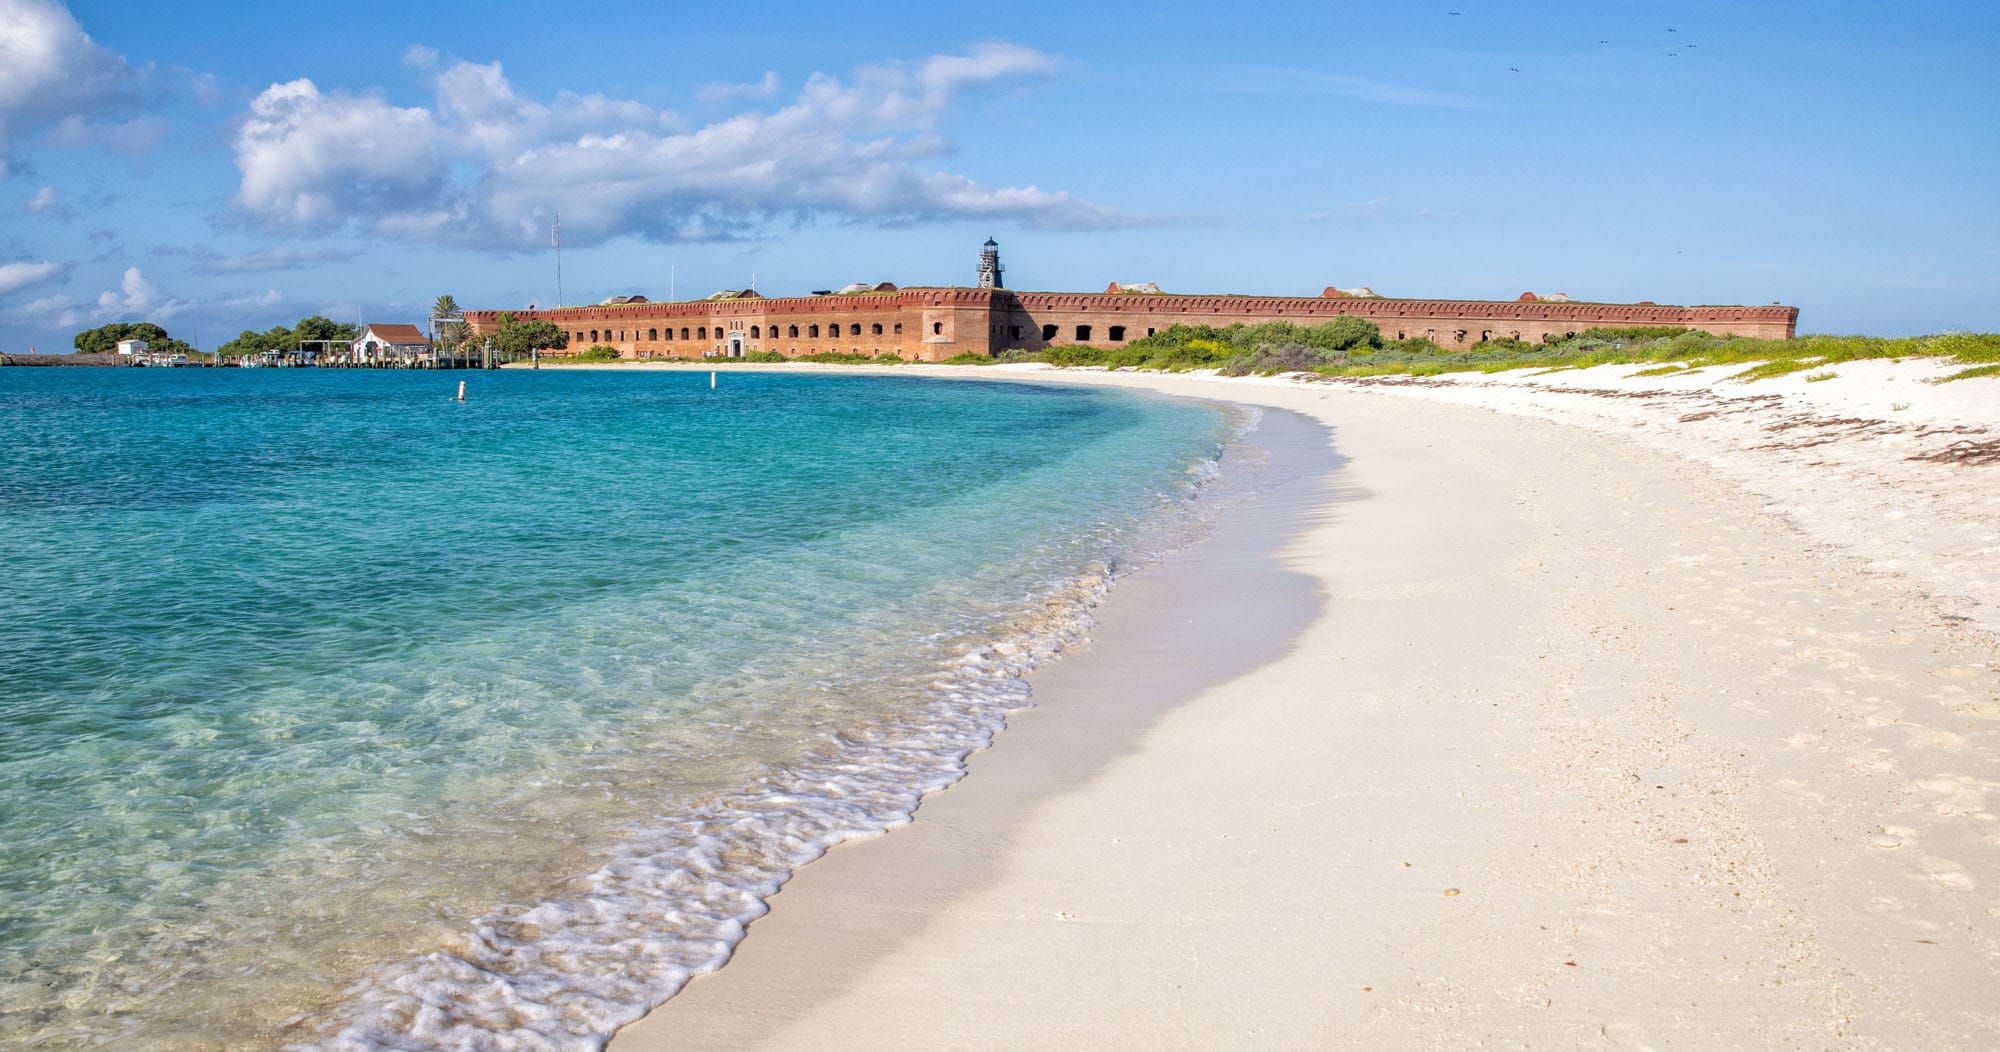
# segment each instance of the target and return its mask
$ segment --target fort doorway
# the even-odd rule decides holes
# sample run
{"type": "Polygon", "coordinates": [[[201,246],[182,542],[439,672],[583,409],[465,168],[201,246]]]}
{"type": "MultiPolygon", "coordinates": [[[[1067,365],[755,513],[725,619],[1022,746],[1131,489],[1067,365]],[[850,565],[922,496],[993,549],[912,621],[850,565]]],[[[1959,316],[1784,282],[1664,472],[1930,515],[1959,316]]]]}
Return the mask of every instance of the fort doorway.
{"type": "Polygon", "coordinates": [[[727,356],[733,358],[742,358],[745,352],[744,335],[740,332],[730,332],[727,343],[727,356]]]}

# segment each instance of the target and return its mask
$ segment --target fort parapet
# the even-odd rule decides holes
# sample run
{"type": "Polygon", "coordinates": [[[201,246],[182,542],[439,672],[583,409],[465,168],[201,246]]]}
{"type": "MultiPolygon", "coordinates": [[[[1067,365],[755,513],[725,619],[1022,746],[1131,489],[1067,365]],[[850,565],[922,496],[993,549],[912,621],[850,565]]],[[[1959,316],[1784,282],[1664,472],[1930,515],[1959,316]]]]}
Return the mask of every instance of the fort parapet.
{"type": "MultiPolygon", "coordinates": [[[[1726,335],[1781,339],[1795,335],[1798,309],[1790,306],[1687,306],[1580,302],[1527,295],[1512,301],[1405,299],[1350,294],[1333,287],[1316,297],[1193,295],[1121,291],[1097,293],[1024,292],[997,287],[917,287],[893,289],[878,287],[870,291],[768,299],[750,291],[699,301],[608,303],[590,306],[512,312],[516,318],[549,320],[569,334],[568,352],[608,345],[627,358],[703,358],[774,352],[790,357],[833,352],[926,361],[1071,345],[1117,346],[1178,324],[1218,326],[1282,322],[1311,326],[1344,316],[1363,317],[1379,326],[1386,340],[1425,337],[1448,349],[1465,349],[1503,337],[1537,343],[1597,328],[1679,327],[1726,335]]],[[[466,320],[475,335],[497,328],[500,311],[467,311],[466,320]]]]}

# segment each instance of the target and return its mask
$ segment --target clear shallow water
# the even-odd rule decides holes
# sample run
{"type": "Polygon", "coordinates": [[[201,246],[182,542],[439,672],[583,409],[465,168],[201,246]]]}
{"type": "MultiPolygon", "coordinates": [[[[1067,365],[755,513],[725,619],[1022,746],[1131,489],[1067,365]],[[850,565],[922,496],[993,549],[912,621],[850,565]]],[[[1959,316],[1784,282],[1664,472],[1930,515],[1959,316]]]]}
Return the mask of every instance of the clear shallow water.
{"type": "Polygon", "coordinates": [[[719,959],[790,869],[836,841],[903,821],[920,792],[946,784],[1025,695],[1017,674],[1076,638],[1109,575],[1188,524],[1188,497],[1233,427],[1217,410],[1106,391],[905,379],[725,373],[712,393],[705,374],[244,372],[0,370],[0,1043],[54,1048],[110,1038],[149,1046],[588,1047],[719,959]],[[472,386],[467,405],[446,399],[460,377],[472,386]]]}

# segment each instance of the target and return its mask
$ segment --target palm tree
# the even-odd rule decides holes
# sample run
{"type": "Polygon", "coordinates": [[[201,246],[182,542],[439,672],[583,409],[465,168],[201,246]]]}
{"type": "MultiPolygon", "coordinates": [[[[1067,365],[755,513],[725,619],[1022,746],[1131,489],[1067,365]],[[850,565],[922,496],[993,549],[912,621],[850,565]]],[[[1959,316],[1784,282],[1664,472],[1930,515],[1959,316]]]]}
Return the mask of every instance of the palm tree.
{"type": "Polygon", "coordinates": [[[454,332],[453,322],[459,320],[453,316],[462,314],[453,296],[449,294],[443,294],[436,298],[431,311],[431,322],[433,337],[440,353],[447,353],[457,340],[462,340],[462,332],[454,332]]]}

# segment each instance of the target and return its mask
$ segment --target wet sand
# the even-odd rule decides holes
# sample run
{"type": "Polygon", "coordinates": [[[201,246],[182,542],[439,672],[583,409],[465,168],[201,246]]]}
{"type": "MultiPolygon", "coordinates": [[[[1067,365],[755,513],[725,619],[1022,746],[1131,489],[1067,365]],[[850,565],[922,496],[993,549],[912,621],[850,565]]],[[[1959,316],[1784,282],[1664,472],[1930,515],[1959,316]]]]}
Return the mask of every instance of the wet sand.
{"type": "Polygon", "coordinates": [[[1991,637],[1898,573],[1857,555],[1727,472],[1598,429],[1337,385],[1081,373],[1061,377],[1273,406],[1263,442],[1295,478],[1225,518],[1213,538],[1119,584],[1087,649],[1035,673],[1035,701],[957,785],[927,800],[911,827],[835,850],[793,877],[724,966],[619,1035],[613,1049],[1148,1047],[1991,1047],[2000,1041],[2000,707],[2000,653],[1991,637]]]}

